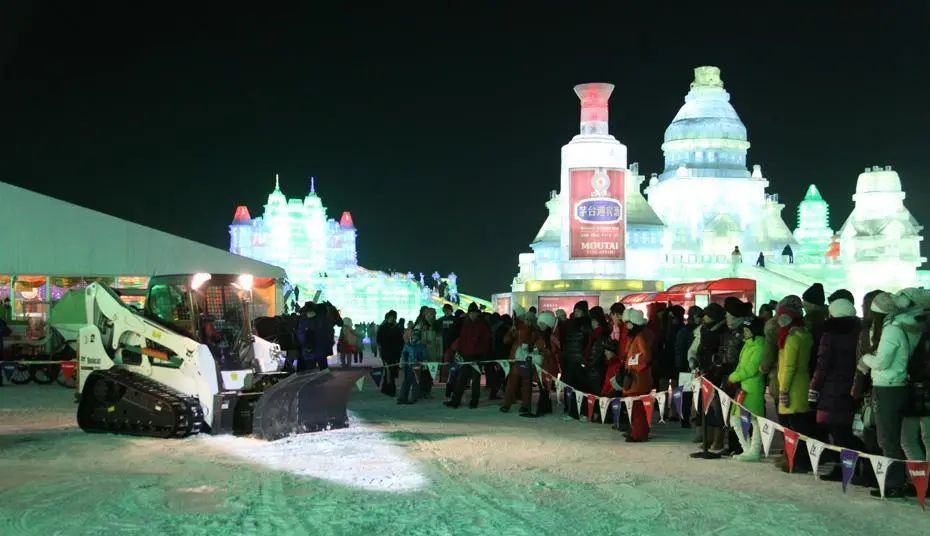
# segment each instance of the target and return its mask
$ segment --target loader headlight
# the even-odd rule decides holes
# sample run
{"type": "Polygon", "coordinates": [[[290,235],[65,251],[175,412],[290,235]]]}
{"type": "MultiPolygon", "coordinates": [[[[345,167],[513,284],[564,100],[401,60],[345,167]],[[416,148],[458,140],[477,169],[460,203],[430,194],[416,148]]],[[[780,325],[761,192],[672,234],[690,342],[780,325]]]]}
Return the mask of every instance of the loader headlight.
{"type": "Polygon", "coordinates": [[[254,279],[253,275],[249,274],[241,274],[238,279],[239,287],[243,290],[250,291],[252,288],[254,283],[254,279]]]}
{"type": "Polygon", "coordinates": [[[193,290],[198,290],[201,286],[212,278],[211,274],[207,273],[197,273],[192,276],[191,282],[191,286],[193,290]]]}

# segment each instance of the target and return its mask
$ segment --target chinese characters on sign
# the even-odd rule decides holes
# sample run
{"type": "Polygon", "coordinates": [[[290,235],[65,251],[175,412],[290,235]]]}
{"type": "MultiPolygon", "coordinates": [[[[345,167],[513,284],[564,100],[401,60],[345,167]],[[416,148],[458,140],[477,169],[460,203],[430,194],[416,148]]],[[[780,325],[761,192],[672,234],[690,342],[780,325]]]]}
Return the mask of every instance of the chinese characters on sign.
{"type": "Polygon", "coordinates": [[[624,172],[620,169],[600,168],[578,168],[570,170],[570,259],[590,259],[623,260],[625,256],[624,172]]]}

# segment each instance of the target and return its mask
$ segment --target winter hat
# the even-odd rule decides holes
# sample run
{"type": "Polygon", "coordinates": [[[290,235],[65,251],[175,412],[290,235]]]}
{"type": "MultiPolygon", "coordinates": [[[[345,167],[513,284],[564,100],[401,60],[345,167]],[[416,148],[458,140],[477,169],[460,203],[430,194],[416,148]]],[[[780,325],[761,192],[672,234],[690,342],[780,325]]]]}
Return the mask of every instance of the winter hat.
{"type": "Polygon", "coordinates": [[[520,319],[524,318],[526,311],[524,307],[519,304],[515,304],[513,307],[513,317],[520,319]]]}
{"type": "Polygon", "coordinates": [[[718,322],[724,320],[725,316],[725,311],[723,307],[719,304],[715,302],[712,302],[707,305],[703,311],[704,316],[712,319],[713,321],[718,322]]]}
{"type": "Polygon", "coordinates": [[[854,297],[851,292],[845,289],[838,289],[830,295],[827,299],[828,303],[832,304],[835,301],[839,299],[844,299],[850,302],[854,303],[855,301],[854,297]]]}
{"type": "Polygon", "coordinates": [[[808,303],[821,306],[825,304],[824,289],[821,283],[815,283],[802,294],[802,300],[808,303]]]}
{"type": "Polygon", "coordinates": [[[685,310],[682,306],[678,305],[672,305],[668,310],[671,315],[679,320],[683,320],[685,315],[685,310]]]}
{"type": "Polygon", "coordinates": [[[836,318],[852,317],[856,316],[856,311],[853,302],[844,298],[839,298],[832,301],[828,307],[830,316],[836,318]]]}
{"type": "Polygon", "coordinates": [[[643,313],[636,309],[627,309],[627,321],[631,323],[635,326],[644,326],[646,323],[646,319],[643,313]]]}
{"type": "Polygon", "coordinates": [[[468,307],[468,308],[467,312],[470,313],[475,312],[479,312],[479,308],[477,304],[475,302],[471,302],[468,307]]]}
{"type": "Polygon", "coordinates": [[[723,305],[725,312],[735,317],[742,316],[742,303],[737,297],[730,296],[725,299],[723,305]]]}
{"type": "Polygon", "coordinates": [[[537,324],[540,328],[545,329],[554,329],[557,321],[555,315],[550,311],[544,311],[538,315],[537,320],[537,324]]]}
{"type": "Polygon", "coordinates": [[[573,308],[573,312],[576,310],[582,310],[585,315],[587,315],[589,311],[589,305],[587,301],[585,300],[581,300],[575,304],[573,308]]]}
{"type": "Polygon", "coordinates": [[[791,324],[792,321],[802,318],[803,314],[803,307],[801,299],[794,295],[788,295],[780,301],[776,310],[776,316],[778,319],[779,324],[785,326],[791,324]]]}
{"type": "MultiPolygon", "coordinates": [[[[927,289],[921,288],[910,287],[899,291],[898,296],[907,299],[910,303],[904,306],[910,309],[930,309],[930,293],[927,289]]],[[[903,300],[898,300],[902,303],[903,303],[903,300]]]]}

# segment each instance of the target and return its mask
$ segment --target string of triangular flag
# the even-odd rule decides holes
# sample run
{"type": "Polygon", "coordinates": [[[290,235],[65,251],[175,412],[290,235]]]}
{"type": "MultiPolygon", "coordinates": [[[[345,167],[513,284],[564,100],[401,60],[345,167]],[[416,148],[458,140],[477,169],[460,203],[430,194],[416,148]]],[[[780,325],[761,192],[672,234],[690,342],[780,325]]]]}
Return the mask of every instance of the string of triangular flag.
{"type": "MultiPolygon", "coordinates": [[[[870,461],[879,485],[880,495],[884,497],[888,467],[893,463],[902,463],[917,491],[918,502],[924,510],[930,469],[929,461],[894,459],[826,443],[802,434],[764,417],[752,415],[746,407],[731,399],[728,394],[705,378],[700,377],[701,391],[704,399],[704,414],[708,412],[714,396],[719,397],[724,415],[729,415],[729,410],[733,404],[739,408],[741,425],[744,436],[748,436],[752,418],[756,418],[759,428],[765,457],[769,455],[775,432],[780,431],[784,438],[785,454],[788,462],[789,472],[793,471],[795,457],[798,451],[799,443],[803,442],[811,462],[813,473],[817,478],[820,458],[824,450],[829,450],[839,453],[842,476],[841,482],[845,493],[854,473],[856,464],[863,457],[870,461]]],[[[696,410],[698,397],[694,397],[696,410]]]]}

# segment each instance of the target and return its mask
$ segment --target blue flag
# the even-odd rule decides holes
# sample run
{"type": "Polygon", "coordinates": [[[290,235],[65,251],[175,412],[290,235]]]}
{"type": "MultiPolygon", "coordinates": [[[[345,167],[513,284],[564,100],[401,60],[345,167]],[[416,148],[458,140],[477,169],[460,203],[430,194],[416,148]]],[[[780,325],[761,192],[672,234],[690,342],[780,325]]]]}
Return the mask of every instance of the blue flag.
{"type": "Polygon", "coordinates": [[[619,428],[620,418],[621,413],[620,410],[621,401],[618,399],[613,399],[610,404],[610,411],[612,412],[613,422],[615,427],[619,428]]]}
{"type": "Polygon", "coordinates": [[[677,413],[676,413],[680,418],[683,414],[683,386],[677,386],[673,391],[672,396],[675,408],[677,413]]]}
{"type": "Polygon", "coordinates": [[[847,449],[843,449],[840,454],[842,471],[842,483],[844,492],[846,492],[847,487],[854,473],[855,467],[859,456],[858,452],[847,449]]]}
{"type": "Polygon", "coordinates": [[[744,407],[740,407],[740,421],[744,439],[750,437],[750,431],[752,420],[752,415],[750,411],[744,407]]]}

